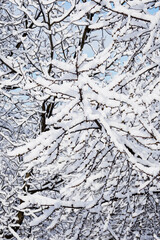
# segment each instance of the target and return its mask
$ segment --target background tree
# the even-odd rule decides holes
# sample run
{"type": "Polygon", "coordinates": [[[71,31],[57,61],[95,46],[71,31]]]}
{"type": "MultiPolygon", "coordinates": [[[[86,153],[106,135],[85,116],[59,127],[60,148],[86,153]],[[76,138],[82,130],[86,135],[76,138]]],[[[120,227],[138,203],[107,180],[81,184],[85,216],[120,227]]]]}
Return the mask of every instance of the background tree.
{"type": "Polygon", "coordinates": [[[1,212],[4,216],[1,238],[57,239],[157,239],[159,235],[159,175],[160,171],[159,158],[160,154],[159,127],[160,86],[159,75],[159,50],[160,18],[158,1],[116,1],[47,1],[43,0],[31,1],[6,0],[0,4],[1,22],[1,81],[2,114],[5,122],[2,126],[2,153],[5,158],[5,164],[16,162],[16,168],[12,167],[14,182],[9,179],[10,173],[3,170],[1,175],[12,189],[12,202],[6,205],[9,188],[2,187],[2,197],[1,212]],[[6,141],[10,150],[6,152],[3,147],[6,141]],[[8,125],[12,129],[11,134],[5,129],[8,125]],[[18,129],[21,133],[16,138],[18,129]]]}

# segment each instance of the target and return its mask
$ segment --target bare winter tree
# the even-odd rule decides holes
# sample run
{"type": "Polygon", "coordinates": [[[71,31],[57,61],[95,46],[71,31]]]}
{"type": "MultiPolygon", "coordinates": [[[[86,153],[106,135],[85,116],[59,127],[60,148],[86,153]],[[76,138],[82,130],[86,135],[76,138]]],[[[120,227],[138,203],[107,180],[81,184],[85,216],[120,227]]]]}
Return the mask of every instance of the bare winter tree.
{"type": "Polygon", "coordinates": [[[160,235],[159,229],[160,211],[159,205],[160,197],[160,123],[160,79],[159,75],[160,45],[159,37],[160,33],[160,4],[158,0],[126,0],[98,1],[76,0],[61,1],[49,0],[5,0],[0,2],[0,30],[1,34],[0,77],[1,116],[0,123],[1,170],[0,209],[0,238],[5,239],[57,239],[61,240],[78,239],[105,239],[109,240],[134,239],[159,239],[160,235]]]}

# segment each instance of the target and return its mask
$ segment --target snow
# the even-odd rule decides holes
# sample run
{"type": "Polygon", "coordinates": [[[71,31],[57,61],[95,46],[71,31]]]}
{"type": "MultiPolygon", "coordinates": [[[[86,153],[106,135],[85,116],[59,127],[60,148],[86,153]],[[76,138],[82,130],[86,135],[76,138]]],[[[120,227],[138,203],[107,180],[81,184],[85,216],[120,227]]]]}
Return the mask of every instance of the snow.
{"type": "Polygon", "coordinates": [[[28,9],[24,7],[19,5],[18,9],[25,13],[26,13],[26,15],[30,18],[28,19],[32,19],[31,20],[35,25],[35,26],[39,27],[43,27],[47,28],[47,24],[45,23],[43,23],[39,21],[34,19],[34,18],[30,12],[31,11],[26,10],[28,9]]]}
{"type": "Polygon", "coordinates": [[[54,210],[56,210],[57,207],[52,206],[47,209],[43,210],[43,214],[38,217],[35,217],[30,223],[30,225],[31,227],[36,226],[40,224],[44,221],[52,214],[54,210]]]}
{"type": "Polygon", "coordinates": [[[15,232],[11,226],[8,226],[8,228],[11,233],[11,235],[12,233],[14,237],[18,240],[22,240],[22,238],[20,238],[18,234],[15,232]]]}
{"type": "Polygon", "coordinates": [[[14,15],[10,15],[12,25],[8,22],[0,23],[2,27],[2,37],[7,41],[2,46],[1,64],[0,75],[2,79],[1,84],[0,122],[1,178],[1,223],[6,232],[11,232],[15,239],[26,238],[29,224],[32,228],[31,233],[34,238],[41,239],[40,234],[47,238],[68,239],[86,238],[93,239],[121,239],[136,238],[136,236],[146,239],[147,231],[151,232],[148,226],[152,223],[153,229],[151,239],[158,230],[158,200],[160,167],[159,158],[160,141],[159,124],[160,83],[159,74],[159,25],[160,13],[150,14],[149,11],[155,3],[143,0],[128,1],[125,5],[116,0],[108,1],[71,1],[67,3],[64,1],[44,0],[39,2],[29,1],[29,5],[20,5],[20,1],[9,1],[8,10],[13,6],[26,16],[28,23],[33,23],[33,27],[29,27],[25,38],[20,36],[27,30],[21,24],[14,19],[14,15]],[[9,221],[16,218],[19,211],[24,212],[25,217],[19,229],[16,233],[9,221]],[[20,97],[17,90],[10,91],[9,86],[17,86],[24,91],[24,95],[20,97]],[[41,132],[42,112],[45,117],[46,132],[41,132]],[[82,40],[86,28],[88,32],[83,47],[82,40]],[[19,48],[15,47],[19,40],[23,42],[19,48]],[[40,5],[42,12],[37,20],[35,14],[39,14],[40,5]],[[51,49],[51,34],[53,42],[54,49],[51,49]],[[10,48],[13,52],[12,56],[8,57],[10,48]],[[54,105],[53,110],[50,115],[48,110],[54,105]]]}
{"type": "Polygon", "coordinates": [[[93,12],[95,7],[95,12],[96,10],[97,12],[96,4],[97,3],[91,2],[87,2],[81,3],[81,2],[77,5],[76,10],[76,12],[72,14],[70,18],[71,18],[71,22],[74,22],[79,20],[84,17],[86,13],[90,11],[92,8],[93,10],[93,12]]]}
{"type": "Polygon", "coordinates": [[[59,61],[55,59],[51,61],[52,64],[58,68],[64,71],[65,73],[67,71],[68,72],[76,74],[76,71],[75,66],[65,62],[59,61]]]}
{"type": "MultiPolygon", "coordinates": [[[[36,193],[36,194],[31,195],[29,194],[26,196],[21,195],[17,196],[24,202],[20,204],[18,208],[21,210],[26,208],[29,207],[30,204],[36,204],[39,206],[54,206],[54,208],[51,208],[43,214],[46,215],[47,213],[48,217],[54,209],[55,208],[57,209],[63,206],[66,207],[71,208],[69,207],[78,208],[89,208],[90,206],[95,204],[95,201],[91,202],[93,201],[86,202],[80,201],[67,201],[59,199],[53,199],[49,197],[46,197],[36,193]]],[[[42,220],[44,217],[43,215],[42,220]]],[[[38,219],[40,219],[39,217],[38,219]]]]}
{"type": "MultiPolygon", "coordinates": [[[[141,12],[139,12],[133,9],[128,9],[125,7],[121,5],[115,0],[112,1],[114,5],[114,11],[120,14],[127,15],[132,17],[143,21],[152,22],[154,18],[154,17],[148,14],[145,14],[141,12]]],[[[104,1],[106,0],[103,0],[101,3],[102,5],[107,7],[107,9],[111,9],[110,4],[111,3],[104,1]]]]}

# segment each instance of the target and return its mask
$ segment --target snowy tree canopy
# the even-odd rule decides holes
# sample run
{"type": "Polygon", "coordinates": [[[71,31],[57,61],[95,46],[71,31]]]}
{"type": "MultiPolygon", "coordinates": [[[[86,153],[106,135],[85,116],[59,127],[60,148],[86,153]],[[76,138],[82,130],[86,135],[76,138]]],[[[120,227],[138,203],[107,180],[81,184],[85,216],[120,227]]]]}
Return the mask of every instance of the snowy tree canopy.
{"type": "Polygon", "coordinates": [[[160,98],[160,4],[159,0],[114,0],[110,1],[102,0],[56,0],[1,0],[0,5],[0,108],[0,215],[0,238],[5,239],[68,240],[103,239],[112,240],[131,239],[151,240],[160,238],[159,224],[160,216],[160,98]]]}

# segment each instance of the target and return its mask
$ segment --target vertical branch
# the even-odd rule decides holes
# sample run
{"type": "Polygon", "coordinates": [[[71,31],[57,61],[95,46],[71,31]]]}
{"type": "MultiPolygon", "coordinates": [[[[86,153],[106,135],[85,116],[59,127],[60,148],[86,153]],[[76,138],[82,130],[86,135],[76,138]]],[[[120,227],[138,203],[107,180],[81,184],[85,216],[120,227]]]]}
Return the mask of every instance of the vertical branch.
{"type": "Polygon", "coordinates": [[[45,109],[46,100],[42,103],[42,107],[41,120],[41,132],[44,132],[46,127],[46,107],[45,109]]]}
{"type": "MultiPolygon", "coordinates": [[[[82,50],[85,44],[85,42],[87,39],[88,35],[91,31],[92,30],[88,28],[90,27],[86,26],[83,33],[81,42],[80,43],[80,50],[82,50]]],[[[94,14],[88,13],[87,14],[87,18],[88,20],[92,20],[94,14]]]]}
{"type": "MultiPolygon", "coordinates": [[[[46,102],[47,100],[43,102],[42,107],[41,124],[41,132],[47,131],[46,130],[46,116],[51,116],[54,105],[54,103],[50,103],[50,107],[48,107],[46,106],[46,102]]],[[[52,33],[49,34],[50,50],[50,59],[52,60],[54,56],[54,46],[52,37],[52,33]]],[[[48,23],[47,21],[48,26],[48,30],[51,30],[52,24],[51,26],[49,11],[48,14],[48,23]]],[[[52,63],[49,64],[48,74],[51,75],[52,67],[52,63]]],[[[43,13],[43,17],[45,22],[46,22],[44,13],[42,9],[42,8],[41,6],[41,10],[43,13]]]]}
{"type": "MultiPolygon", "coordinates": [[[[53,60],[54,54],[54,46],[51,32],[49,35],[50,49],[51,50],[50,55],[51,60],[53,60]]],[[[48,11],[48,28],[50,31],[52,26],[51,25],[49,13],[48,11]]],[[[52,68],[52,64],[49,65],[48,73],[50,76],[52,68]]]]}

